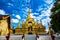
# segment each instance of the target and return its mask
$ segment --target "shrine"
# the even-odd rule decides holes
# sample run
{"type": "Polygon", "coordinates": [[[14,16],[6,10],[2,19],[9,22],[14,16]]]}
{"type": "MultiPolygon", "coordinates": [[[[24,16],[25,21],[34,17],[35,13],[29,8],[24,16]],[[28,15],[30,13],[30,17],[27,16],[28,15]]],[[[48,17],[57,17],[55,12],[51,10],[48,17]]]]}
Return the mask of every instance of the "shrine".
{"type": "MultiPolygon", "coordinates": [[[[26,21],[25,20],[22,24],[22,28],[20,28],[20,23],[18,23],[18,25],[15,30],[15,34],[46,34],[46,30],[45,32],[46,28],[42,25],[42,20],[38,25],[38,23],[34,21],[35,20],[31,17],[31,13],[29,8],[28,13],[28,15],[26,21]]],[[[20,21],[19,20],[19,22],[20,22],[20,21]]]]}

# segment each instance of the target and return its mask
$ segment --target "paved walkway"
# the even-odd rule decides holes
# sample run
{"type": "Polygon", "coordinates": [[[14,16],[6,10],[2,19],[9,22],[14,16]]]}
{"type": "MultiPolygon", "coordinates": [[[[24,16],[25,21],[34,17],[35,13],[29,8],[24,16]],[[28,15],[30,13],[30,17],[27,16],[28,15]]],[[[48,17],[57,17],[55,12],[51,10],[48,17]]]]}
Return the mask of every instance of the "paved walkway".
{"type": "Polygon", "coordinates": [[[25,40],[36,40],[36,35],[25,35],[25,40]]]}
{"type": "MultiPolygon", "coordinates": [[[[9,40],[23,40],[22,37],[24,35],[11,35],[9,40]]],[[[39,35],[39,39],[38,37],[37,40],[52,40],[50,35],[39,35]]],[[[25,40],[36,40],[36,35],[25,35],[25,40]]],[[[0,36],[0,40],[6,40],[6,37],[4,36],[0,36]]],[[[60,37],[58,36],[54,39],[56,40],[60,40],[60,37]]]]}
{"type": "Polygon", "coordinates": [[[36,40],[52,40],[50,35],[39,35],[39,38],[36,40]]]}

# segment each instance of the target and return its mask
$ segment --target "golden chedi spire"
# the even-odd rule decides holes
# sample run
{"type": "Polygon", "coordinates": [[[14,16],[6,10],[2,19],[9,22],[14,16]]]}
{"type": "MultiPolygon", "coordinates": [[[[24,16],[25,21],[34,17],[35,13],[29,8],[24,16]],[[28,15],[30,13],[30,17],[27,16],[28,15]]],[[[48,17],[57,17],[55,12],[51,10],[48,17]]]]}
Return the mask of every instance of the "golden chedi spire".
{"type": "Polygon", "coordinates": [[[22,26],[22,28],[25,28],[26,23],[23,19],[22,26]]]}
{"type": "Polygon", "coordinates": [[[40,24],[42,25],[42,20],[40,20],[40,24]]]}
{"type": "Polygon", "coordinates": [[[31,15],[32,17],[31,12],[29,7],[28,11],[28,15],[27,19],[33,18],[31,17],[31,15]]]}
{"type": "Polygon", "coordinates": [[[15,28],[18,29],[20,28],[20,21],[19,19],[18,26],[15,28]]]}
{"type": "Polygon", "coordinates": [[[40,20],[39,28],[40,26],[40,28],[44,28],[45,30],[45,28],[42,24],[42,20],[40,20]]]}
{"type": "Polygon", "coordinates": [[[39,27],[42,28],[43,28],[42,21],[41,19],[40,22],[39,27]]]}

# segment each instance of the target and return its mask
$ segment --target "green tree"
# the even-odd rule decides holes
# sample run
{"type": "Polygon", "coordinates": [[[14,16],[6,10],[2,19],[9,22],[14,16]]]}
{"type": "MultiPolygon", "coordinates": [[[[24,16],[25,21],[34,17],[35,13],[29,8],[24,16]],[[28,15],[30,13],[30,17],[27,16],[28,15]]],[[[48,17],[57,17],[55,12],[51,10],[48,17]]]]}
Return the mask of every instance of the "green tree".
{"type": "Polygon", "coordinates": [[[60,0],[56,0],[56,1],[52,9],[51,10],[52,13],[51,18],[51,27],[55,32],[59,32],[60,30],[60,0]]]}

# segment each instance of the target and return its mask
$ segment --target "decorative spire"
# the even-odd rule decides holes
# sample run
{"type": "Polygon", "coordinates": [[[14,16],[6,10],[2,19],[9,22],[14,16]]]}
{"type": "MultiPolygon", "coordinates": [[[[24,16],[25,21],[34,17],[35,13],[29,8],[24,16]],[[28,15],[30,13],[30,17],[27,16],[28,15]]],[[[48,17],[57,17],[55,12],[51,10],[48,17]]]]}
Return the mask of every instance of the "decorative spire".
{"type": "Polygon", "coordinates": [[[17,28],[20,28],[20,18],[18,24],[17,28]]]}
{"type": "Polygon", "coordinates": [[[32,18],[31,16],[32,16],[30,11],[30,7],[28,10],[28,15],[27,19],[32,18]]]}
{"type": "Polygon", "coordinates": [[[40,18],[40,25],[39,23],[40,28],[43,28],[42,21],[40,18]]]}
{"type": "Polygon", "coordinates": [[[42,25],[42,20],[40,18],[40,22],[42,25]]]}
{"type": "Polygon", "coordinates": [[[31,12],[30,11],[30,7],[29,7],[28,11],[29,15],[31,12]]]}

